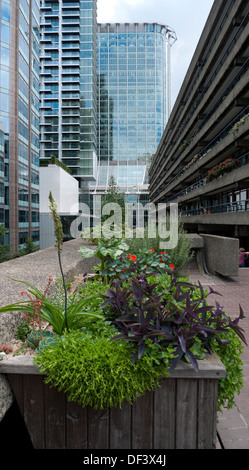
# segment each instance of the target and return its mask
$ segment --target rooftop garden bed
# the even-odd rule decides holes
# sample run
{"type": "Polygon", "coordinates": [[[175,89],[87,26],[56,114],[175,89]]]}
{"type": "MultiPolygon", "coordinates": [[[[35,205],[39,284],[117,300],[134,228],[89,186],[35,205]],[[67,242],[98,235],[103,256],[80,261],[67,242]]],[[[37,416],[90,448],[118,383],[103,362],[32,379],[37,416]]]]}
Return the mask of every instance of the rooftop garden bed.
{"type": "MultiPolygon", "coordinates": [[[[63,235],[61,223],[51,193],[50,207],[55,227],[56,244],[62,277],[61,286],[54,297],[48,298],[47,294],[53,280],[50,275],[44,293],[25,281],[20,281],[26,290],[21,292],[27,299],[1,308],[0,312],[22,311],[25,317],[18,329],[19,341],[23,342],[23,347],[27,346],[36,372],[40,373],[44,383],[64,394],[68,402],[90,410],[121,410],[128,406],[137,406],[137,400],[143,400],[146,395],[170,387],[168,380],[176,378],[179,370],[187,371],[188,378],[194,381],[203,378],[203,367],[217,356],[223,363],[226,369],[226,378],[220,364],[213,368],[213,375],[207,374],[207,380],[215,380],[218,388],[218,398],[214,386],[212,394],[212,430],[216,416],[216,410],[233,406],[235,394],[239,392],[243,384],[241,353],[242,342],[246,343],[240,323],[244,316],[242,309],[234,320],[227,316],[218,302],[214,306],[208,304],[208,297],[214,289],[204,290],[201,284],[191,284],[172,261],[170,252],[158,252],[155,248],[131,249],[124,240],[99,240],[95,252],[88,253],[86,248],[81,249],[82,256],[99,256],[101,263],[96,274],[85,278],[83,283],[70,293],[64,279],[61,257],[63,235]]],[[[15,358],[7,359],[12,355],[11,345],[6,345],[0,367],[0,372],[6,371],[11,375],[17,373],[15,368],[11,374],[9,367],[16,362],[15,358]]],[[[186,396],[174,395],[179,411],[185,406],[186,396]]],[[[204,407],[205,392],[197,407],[204,407]]],[[[158,410],[163,406],[157,394],[158,410]]],[[[144,415],[143,410],[139,423],[143,423],[144,415]]],[[[177,445],[184,445],[183,436],[177,445]]],[[[191,401],[188,396],[189,406],[196,407],[191,401]]],[[[173,420],[180,420],[180,415],[173,420]]],[[[25,360],[30,364],[30,358],[25,360]]]]}

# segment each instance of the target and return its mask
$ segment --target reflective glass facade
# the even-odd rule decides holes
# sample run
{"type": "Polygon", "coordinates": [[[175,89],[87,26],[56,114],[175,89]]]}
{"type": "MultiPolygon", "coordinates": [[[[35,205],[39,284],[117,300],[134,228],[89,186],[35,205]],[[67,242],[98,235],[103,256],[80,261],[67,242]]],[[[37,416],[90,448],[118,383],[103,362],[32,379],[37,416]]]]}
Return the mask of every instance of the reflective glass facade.
{"type": "Polygon", "coordinates": [[[167,52],[169,45],[169,36],[174,37],[174,32],[167,26],[152,24],[97,24],[97,0],[86,1],[58,0],[41,0],[41,117],[40,134],[41,158],[50,158],[53,154],[69,167],[80,182],[80,201],[91,204],[90,195],[97,192],[104,192],[108,186],[110,176],[113,175],[118,186],[128,193],[135,194],[139,191],[147,193],[148,185],[148,168],[166,125],[168,100],[167,85],[169,66],[167,59],[167,52]]]}
{"type": "Polygon", "coordinates": [[[96,160],[97,132],[96,121],[97,108],[96,47],[97,21],[96,0],[82,0],[78,1],[66,0],[55,0],[51,1],[41,0],[41,143],[41,158],[48,158],[54,155],[71,169],[74,176],[87,181],[96,178],[96,160]]]}
{"type": "Polygon", "coordinates": [[[22,248],[27,236],[32,237],[37,244],[39,237],[39,71],[39,0],[18,0],[14,2],[7,0],[0,0],[0,142],[0,223],[3,223],[8,230],[5,236],[5,243],[11,245],[11,250],[15,252],[22,248]]]}
{"type": "Polygon", "coordinates": [[[117,185],[128,193],[135,193],[140,190],[146,191],[148,187],[148,169],[153,155],[160,141],[167,119],[167,73],[169,69],[167,62],[167,52],[169,31],[169,27],[156,24],[98,24],[98,174],[95,189],[100,192],[107,188],[110,175],[114,176],[117,185]]]}

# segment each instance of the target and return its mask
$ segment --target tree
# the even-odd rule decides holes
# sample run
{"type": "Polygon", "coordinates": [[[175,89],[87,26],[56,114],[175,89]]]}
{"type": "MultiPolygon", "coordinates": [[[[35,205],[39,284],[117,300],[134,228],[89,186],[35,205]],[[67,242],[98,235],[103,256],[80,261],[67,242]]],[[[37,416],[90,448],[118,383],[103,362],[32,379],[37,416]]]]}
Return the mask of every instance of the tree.
{"type": "Polygon", "coordinates": [[[26,254],[28,254],[37,251],[38,249],[35,244],[32,238],[28,237],[27,237],[25,242],[23,250],[21,250],[21,253],[25,255],[26,254]]]}
{"type": "MultiPolygon", "coordinates": [[[[110,203],[114,203],[118,204],[121,208],[122,212],[122,224],[126,223],[125,222],[125,194],[120,191],[117,185],[113,176],[110,176],[108,183],[108,187],[106,195],[103,197],[102,202],[102,207],[107,204],[110,203]]],[[[106,220],[107,216],[102,218],[102,220],[106,220]]]]}

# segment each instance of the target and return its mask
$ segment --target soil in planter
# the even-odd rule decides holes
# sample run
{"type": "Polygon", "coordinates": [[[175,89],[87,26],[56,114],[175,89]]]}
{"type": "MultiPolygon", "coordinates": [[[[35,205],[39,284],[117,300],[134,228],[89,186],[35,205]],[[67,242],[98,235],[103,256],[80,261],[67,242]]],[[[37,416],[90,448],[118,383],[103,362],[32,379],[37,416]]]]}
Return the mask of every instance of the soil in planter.
{"type": "Polygon", "coordinates": [[[10,443],[12,449],[17,450],[24,450],[33,449],[33,446],[25,424],[22,416],[18,406],[16,400],[14,400],[11,406],[0,423],[0,440],[1,450],[6,449],[6,450],[10,449],[10,443]]]}

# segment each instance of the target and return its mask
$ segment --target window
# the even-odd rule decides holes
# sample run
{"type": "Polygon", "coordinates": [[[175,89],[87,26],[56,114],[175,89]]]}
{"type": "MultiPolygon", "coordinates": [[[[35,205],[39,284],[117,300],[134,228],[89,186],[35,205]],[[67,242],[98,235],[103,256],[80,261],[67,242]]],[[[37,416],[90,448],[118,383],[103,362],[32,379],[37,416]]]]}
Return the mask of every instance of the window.
{"type": "Polygon", "coordinates": [[[28,191],[29,190],[19,188],[18,191],[18,200],[21,206],[22,204],[23,203],[27,203],[24,205],[27,205],[29,200],[28,191]]]}
{"type": "Polygon", "coordinates": [[[29,117],[29,112],[28,108],[20,98],[19,97],[18,104],[18,110],[20,114],[21,112],[22,116],[24,116],[28,121],[29,117]]]}
{"type": "Polygon", "coordinates": [[[21,183],[28,182],[29,177],[28,172],[28,168],[26,167],[21,166],[23,165],[18,165],[18,179],[21,183]]]}
{"type": "Polygon", "coordinates": [[[0,69],[0,88],[10,89],[9,88],[9,71],[4,70],[0,69]]]}
{"type": "Polygon", "coordinates": [[[1,41],[8,44],[10,43],[10,30],[9,26],[2,23],[1,24],[1,41]]]}
{"type": "Polygon", "coordinates": [[[29,134],[28,129],[19,119],[18,126],[18,131],[19,135],[20,135],[28,141],[29,137],[29,134]]]}
{"type": "Polygon", "coordinates": [[[3,46],[1,46],[0,53],[0,60],[2,65],[9,66],[9,49],[3,46]]]}
{"type": "Polygon", "coordinates": [[[19,245],[21,245],[25,244],[26,240],[28,236],[28,232],[23,232],[19,233],[19,245]]]}
{"type": "Polygon", "coordinates": [[[1,16],[2,19],[8,22],[10,22],[10,5],[2,1],[1,16]]]}
{"type": "Polygon", "coordinates": [[[0,92],[0,110],[3,111],[8,112],[9,110],[9,95],[6,93],[4,93],[0,92]]]}
{"type": "Polygon", "coordinates": [[[33,223],[35,223],[39,222],[39,212],[34,212],[32,211],[31,215],[31,219],[33,223]]]}
{"type": "Polygon", "coordinates": [[[18,219],[19,223],[28,223],[29,221],[29,213],[28,211],[20,210],[18,212],[18,219]]]}
{"type": "Polygon", "coordinates": [[[31,173],[31,183],[37,185],[39,185],[39,174],[32,172],[31,173]]]}
{"type": "Polygon", "coordinates": [[[32,238],[34,242],[39,241],[40,237],[40,235],[39,231],[33,231],[31,234],[32,238]]]}
{"type": "Polygon", "coordinates": [[[39,204],[39,193],[32,192],[31,195],[31,200],[32,204],[39,204]]]}

